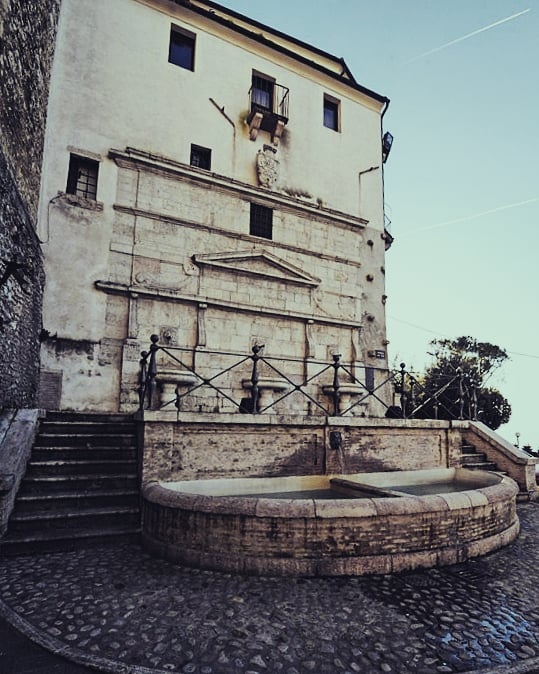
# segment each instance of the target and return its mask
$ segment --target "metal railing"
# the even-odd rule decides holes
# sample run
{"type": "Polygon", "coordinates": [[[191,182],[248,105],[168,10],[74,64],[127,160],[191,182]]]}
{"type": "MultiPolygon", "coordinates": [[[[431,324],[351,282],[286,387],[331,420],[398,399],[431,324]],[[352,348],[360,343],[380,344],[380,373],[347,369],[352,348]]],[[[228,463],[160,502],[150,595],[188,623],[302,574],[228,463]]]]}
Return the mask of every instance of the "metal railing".
{"type": "Polygon", "coordinates": [[[253,84],[249,91],[250,108],[252,112],[260,112],[264,114],[272,114],[288,120],[289,114],[289,89],[274,82],[261,78],[253,77],[253,84]]]}
{"type": "Polygon", "coordinates": [[[226,401],[237,411],[258,414],[266,412],[294,394],[299,393],[307,404],[311,414],[316,413],[328,416],[343,416],[373,400],[378,402],[384,409],[388,408],[386,387],[390,384],[392,396],[394,374],[374,368],[361,368],[365,381],[358,379],[353,373],[351,364],[341,363],[341,356],[336,354],[330,363],[309,359],[267,357],[263,355],[263,345],[254,345],[251,354],[238,358],[238,354],[221,351],[217,352],[159,345],[159,336],[152,335],[150,349],[141,353],[139,385],[139,409],[156,409],[174,406],[179,410],[183,399],[193,396],[202,389],[208,389],[226,401]],[[169,372],[171,365],[176,368],[176,372],[190,375],[193,382],[185,386],[178,386],[170,400],[158,401],[157,397],[158,381],[166,379],[164,371],[169,372]],[[222,361],[226,357],[234,360],[229,366],[216,368],[211,362],[205,368],[205,372],[187,362],[195,354],[209,360],[222,361]],[[250,389],[250,397],[237,400],[231,392],[250,389]],[[272,388],[278,391],[276,398],[268,401],[262,391],[272,388]],[[158,364],[158,355],[169,362],[166,368],[158,364]],[[355,385],[354,400],[350,400],[349,387],[355,385]],[[277,377],[280,384],[269,384],[269,377],[277,377]],[[219,383],[228,375],[233,375],[232,382],[219,383]],[[324,391],[322,395],[312,394],[314,386],[316,392],[324,391]]]}
{"type": "Polygon", "coordinates": [[[334,354],[330,363],[311,359],[267,357],[263,355],[264,345],[253,345],[251,354],[243,356],[230,352],[201,350],[160,345],[158,335],[152,335],[149,349],[141,353],[139,383],[139,410],[176,407],[180,411],[184,399],[197,396],[203,391],[209,391],[235,411],[262,415],[292,396],[299,393],[308,415],[342,416],[354,413],[364,415],[366,405],[377,407],[379,413],[370,415],[409,419],[417,418],[478,419],[478,388],[461,372],[444,379],[439,387],[430,392],[401,362],[399,370],[392,371],[343,363],[340,355],[334,354]],[[183,384],[176,386],[169,399],[158,400],[158,382],[163,382],[170,371],[184,375],[183,384]],[[234,394],[248,389],[251,396],[238,398],[234,394]],[[195,363],[195,357],[204,358],[206,364],[202,366],[195,363]],[[276,397],[264,395],[268,389],[276,392],[276,397]],[[228,366],[222,367],[224,358],[232,360],[228,366]]]}
{"type": "Polygon", "coordinates": [[[439,375],[436,379],[438,386],[430,385],[428,388],[411,373],[406,371],[406,364],[400,363],[400,370],[395,373],[395,392],[398,399],[403,418],[460,419],[477,420],[480,414],[478,402],[480,387],[464,372],[457,370],[454,375],[439,375]]]}

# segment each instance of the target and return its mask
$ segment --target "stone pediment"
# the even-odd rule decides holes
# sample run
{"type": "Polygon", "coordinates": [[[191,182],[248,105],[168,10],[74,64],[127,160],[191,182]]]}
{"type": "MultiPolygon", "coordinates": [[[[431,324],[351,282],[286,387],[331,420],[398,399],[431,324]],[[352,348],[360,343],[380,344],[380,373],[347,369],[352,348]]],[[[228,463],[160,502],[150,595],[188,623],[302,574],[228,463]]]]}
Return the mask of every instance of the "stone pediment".
{"type": "Polygon", "coordinates": [[[320,280],[286,261],[264,250],[227,252],[212,254],[196,254],[191,257],[195,265],[217,268],[231,273],[265,278],[277,281],[315,287],[320,284],[320,280]]]}

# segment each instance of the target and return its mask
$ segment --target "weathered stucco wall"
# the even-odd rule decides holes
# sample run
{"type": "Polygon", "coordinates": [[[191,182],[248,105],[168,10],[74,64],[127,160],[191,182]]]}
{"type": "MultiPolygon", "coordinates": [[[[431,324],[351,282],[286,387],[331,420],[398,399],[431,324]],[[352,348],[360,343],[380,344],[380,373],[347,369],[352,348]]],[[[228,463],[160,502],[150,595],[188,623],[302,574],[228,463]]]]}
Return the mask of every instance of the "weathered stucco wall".
{"type": "MultiPolygon", "coordinates": [[[[136,385],[140,355],[153,332],[201,357],[203,350],[248,354],[254,342],[266,344],[266,355],[300,358],[298,369],[306,367],[308,358],[329,359],[337,350],[345,360],[387,371],[385,312],[383,185],[381,146],[381,117],[388,99],[355,85],[342,72],[342,61],[274,35],[290,50],[272,49],[255,26],[233,30],[234,19],[219,20],[226,10],[195,9],[196,4],[129,0],[95,0],[85,4],[83,22],[77,0],[64,0],[51,89],[40,218],[47,277],[42,325],[49,334],[42,351],[42,371],[56,388],[46,407],[86,410],[133,411],[137,406],[136,385]],[[254,70],[290,89],[289,120],[277,145],[267,129],[251,134],[249,93],[254,70]],[[66,194],[70,155],[82,156],[98,164],[97,189],[88,199],[66,194]],[[167,62],[171,25],[197,35],[193,70],[167,62]],[[341,113],[339,130],[324,126],[324,96],[340,100],[341,113]],[[272,232],[251,227],[251,206],[272,210],[272,232]],[[211,150],[211,167],[191,165],[192,144],[211,150]],[[271,166],[265,173],[260,167],[261,158],[271,166]],[[291,57],[299,49],[305,60],[291,57]]],[[[217,403],[201,394],[192,409],[211,413],[217,403]]],[[[213,356],[214,368],[223,370],[222,361],[213,356]]],[[[285,409],[282,413],[307,413],[304,409],[285,409]]]]}
{"type": "Polygon", "coordinates": [[[39,243],[35,233],[50,75],[60,0],[34,0],[30,3],[19,0],[4,0],[0,4],[0,332],[2,336],[2,357],[0,361],[0,407],[28,407],[35,404],[38,389],[39,341],[44,273],[39,243]]]}

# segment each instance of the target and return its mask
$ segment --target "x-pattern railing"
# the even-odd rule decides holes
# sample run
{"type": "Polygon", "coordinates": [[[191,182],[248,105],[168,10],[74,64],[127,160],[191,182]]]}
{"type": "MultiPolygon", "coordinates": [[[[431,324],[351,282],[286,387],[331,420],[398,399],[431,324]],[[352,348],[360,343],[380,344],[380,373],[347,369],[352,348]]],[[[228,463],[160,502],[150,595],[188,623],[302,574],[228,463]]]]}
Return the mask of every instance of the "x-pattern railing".
{"type": "MultiPolygon", "coordinates": [[[[159,336],[152,335],[149,350],[142,352],[139,385],[139,395],[140,409],[165,408],[172,405],[180,409],[181,400],[204,388],[209,388],[233,405],[238,411],[259,414],[269,411],[273,407],[295,393],[299,393],[326,416],[343,416],[369,401],[377,401],[386,411],[385,416],[408,418],[422,417],[426,409],[432,409],[432,418],[438,418],[441,409],[443,418],[477,419],[477,389],[469,384],[460,372],[447,379],[440,388],[430,394],[413,374],[406,371],[404,362],[400,364],[400,370],[387,373],[381,370],[384,374],[377,383],[372,375],[363,382],[354,375],[351,366],[341,362],[341,355],[335,354],[330,363],[308,359],[309,366],[321,366],[317,371],[309,376],[304,372],[299,382],[276,364],[287,363],[304,366],[306,361],[295,358],[276,358],[263,356],[263,345],[254,345],[251,354],[241,357],[230,365],[209,376],[205,376],[185,362],[182,353],[192,353],[193,349],[159,345],[159,336]],[[183,392],[176,388],[174,397],[157,406],[157,381],[159,377],[158,352],[162,353],[168,360],[193,377],[193,381],[183,392]],[[250,393],[249,405],[244,398],[239,402],[230,395],[231,388],[219,384],[218,380],[234,370],[243,369],[248,362],[251,366],[249,383],[250,393]],[[287,386],[268,404],[261,407],[261,393],[262,385],[261,366],[277,376],[287,386]],[[331,405],[325,405],[308,390],[312,384],[325,379],[331,372],[331,384],[325,383],[322,387],[331,405]],[[458,386],[458,398],[449,402],[444,396],[456,382],[458,386]],[[355,385],[355,399],[343,398],[350,383],[355,385]],[[394,391],[398,397],[399,405],[394,405],[392,401],[394,391]],[[343,400],[350,400],[343,409],[343,400]]],[[[209,356],[238,358],[238,354],[221,351],[215,353],[204,349],[203,353],[209,356]]],[[[370,368],[361,368],[365,373],[370,368]]]]}

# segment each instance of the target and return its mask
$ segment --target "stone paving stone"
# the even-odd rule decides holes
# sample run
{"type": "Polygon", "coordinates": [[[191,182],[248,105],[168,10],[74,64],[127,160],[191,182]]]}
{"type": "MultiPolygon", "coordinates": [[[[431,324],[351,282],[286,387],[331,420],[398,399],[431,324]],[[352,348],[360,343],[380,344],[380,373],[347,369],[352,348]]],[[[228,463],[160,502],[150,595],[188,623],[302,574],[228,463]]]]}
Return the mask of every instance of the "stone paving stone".
{"type": "MultiPolygon", "coordinates": [[[[71,552],[3,559],[0,568],[0,611],[48,648],[105,671],[129,674],[184,672],[194,674],[334,674],[352,672],[363,674],[423,674],[506,671],[539,672],[539,504],[519,505],[523,533],[514,544],[488,556],[450,567],[360,578],[280,578],[244,576],[184,568],[153,558],[133,544],[71,552]]],[[[8,651],[0,662],[0,674],[34,674],[34,669],[11,669],[8,651]]],[[[87,668],[54,669],[35,669],[35,674],[85,673],[87,668]]]]}

